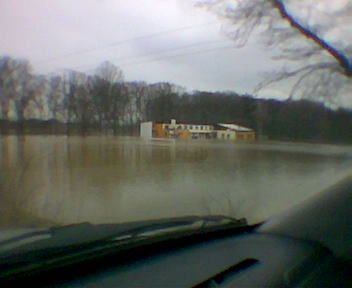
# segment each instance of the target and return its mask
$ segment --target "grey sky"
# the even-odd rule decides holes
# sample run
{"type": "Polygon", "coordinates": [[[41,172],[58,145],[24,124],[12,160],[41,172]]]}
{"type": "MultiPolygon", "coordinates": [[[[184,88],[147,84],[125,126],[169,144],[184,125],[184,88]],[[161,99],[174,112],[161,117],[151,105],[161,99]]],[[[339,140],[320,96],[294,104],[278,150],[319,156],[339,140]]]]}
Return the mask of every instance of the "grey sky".
{"type": "Polygon", "coordinates": [[[149,82],[168,81],[184,86],[189,89],[226,90],[233,90],[241,92],[251,92],[254,86],[260,79],[260,73],[271,68],[272,62],[269,54],[261,45],[251,45],[242,49],[236,49],[228,38],[221,33],[221,22],[213,15],[192,5],[192,1],[186,0],[74,0],[47,1],[41,0],[1,0],[0,5],[0,54],[9,54],[15,57],[23,57],[30,60],[36,73],[45,73],[59,71],[64,68],[71,68],[91,72],[101,61],[110,60],[123,69],[126,80],[140,80],[149,82]],[[161,34],[129,41],[134,38],[158,33],[164,31],[170,31],[161,34]],[[85,49],[92,51],[84,53],[85,49]]]}
{"type": "MultiPolygon", "coordinates": [[[[60,71],[67,68],[91,73],[102,61],[108,60],[121,67],[125,75],[125,79],[150,82],[169,81],[185,87],[190,90],[194,89],[207,90],[231,90],[243,93],[251,93],[254,87],[260,80],[263,72],[272,71],[279,64],[270,58],[270,52],[254,38],[245,48],[237,49],[231,41],[221,33],[221,22],[212,14],[194,6],[192,0],[0,0],[0,55],[7,54],[14,57],[23,57],[29,59],[36,73],[47,73],[60,71]]],[[[264,92],[266,97],[286,98],[287,94],[283,88],[272,88],[264,92]]],[[[347,0],[334,0],[333,3],[341,3],[347,0]]],[[[332,1],[322,0],[327,3],[332,1]]]]}

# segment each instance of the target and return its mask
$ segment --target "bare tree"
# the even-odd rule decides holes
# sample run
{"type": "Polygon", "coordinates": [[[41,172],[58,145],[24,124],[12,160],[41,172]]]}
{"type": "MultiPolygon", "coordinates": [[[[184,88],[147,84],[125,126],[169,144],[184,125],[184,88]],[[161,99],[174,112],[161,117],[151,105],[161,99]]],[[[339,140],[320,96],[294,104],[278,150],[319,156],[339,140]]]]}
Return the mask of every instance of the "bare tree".
{"type": "Polygon", "coordinates": [[[93,83],[92,87],[93,103],[100,131],[103,131],[107,123],[108,114],[109,108],[110,110],[109,103],[109,99],[110,83],[107,81],[97,76],[96,76],[92,78],[93,83]]]}
{"type": "Polygon", "coordinates": [[[136,102],[137,106],[137,110],[139,114],[139,122],[146,121],[146,107],[149,95],[149,87],[145,84],[147,83],[140,83],[138,86],[137,94],[136,97],[137,97],[136,102]]]}
{"type": "Polygon", "coordinates": [[[133,88],[133,92],[132,92],[135,104],[135,110],[137,122],[145,121],[146,119],[146,104],[148,99],[149,93],[149,88],[147,84],[143,82],[133,82],[131,84],[133,88]]]}
{"type": "Polygon", "coordinates": [[[65,98],[65,108],[67,112],[67,122],[68,126],[71,124],[75,123],[80,124],[81,134],[85,135],[87,132],[90,125],[94,119],[94,106],[93,106],[91,82],[85,74],[74,71],[70,71],[67,76],[67,83],[64,84],[67,90],[65,98]]]}
{"type": "Polygon", "coordinates": [[[228,25],[224,25],[224,32],[233,39],[238,47],[242,47],[247,44],[251,35],[261,33],[265,44],[274,50],[280,53],[273,58],[286,61],[287,65],[278,71],[268,73],[265,78],[256,88],[257,92],[271,84],[286,80],[290,80],[292,84],[290,98],[294,96],[320,98],[325,101],[338,102],[338,94],[346,94],[352,87],[352,42],[345,39],[349,32],[344,28],[351,25],[352,17],[352,3],[348,2],[340,7],[334,7],[332,2],[322,0],[316,1],[309,0],[305,1],[291,0],[239,0],[235,1],[225,0],[201,0],[199,4],[217,13],[222,19],[226,19],[228,25]]]}
{"type": "Polygon", "coordinates": [[[104,62],[100,64],[98,68],[96,70],[96,74],[103,79],[111,84],[116,83],[122,82],[124,78],[122,70],[118,67],[112,63],[108,61],[104,61],[104,62]]]}
{"type": "Polygon", "coordinates": [[[89,89],[86,85],[82,84],[77,87],[75,95],[75,101],[74,110],[75,116],[78,122],[80,123],[81,127],[81,132],[84,136],[86,134],[90,125],[93,120],[94,114],[93,110],[92,99],[89,89]]]}
{"type": "Polygon", "coordinates": [[[47,119],[49,115],[48,114],[48,107],[47,105],[49,89],[49,83],[46,77],[42,75],[33,75],[30,87],[28,92],[30,101],[27,106],[25,111],[27,115],[31,118],[43,119],[47,119]]]}
{"type": "Polygon", "coordinates": [[[1,115],[3,119],[8,120],[9,118],[10,101],[11,97],[15,94],[15,90],[16,86],[13,77],[11,77],[12,73],[13,73],[12,60],[10,57],[0,57],[0,80],[1,94],[0,103],[2,111],[1,115]]]}
{"type": "Polygon", "coordinates": [[[124,112],[124,108],[126,104],[126,96],[124,92],[123,77],[123,73],[121,69],[115,65],[107,61],[99,66],[96,71],[96,76],[93,81],[93,95],[95,110],[98,116],[98,120],[101,128],[105,125],[112,127],[114,134],[117,134],[120,119],[124,112]]]}
{"type": "MultiPolygon", "coordinates": [[[[31,72],[31,66],[27,60],[15,59],[8,57],[2,57],[0,60],[0,82],[2,89],[2,97],[1,101],[3,118],[8,119],[10,108],[10,101],[14,104],[15,113],[19,124],[20,132],[24,129],[25,111],[29,109],[31,104],[37,105],[43,103],[39,103],[36,98],[36,89],[41,85],[37,86],[35,84],[34,77],[31,72]]],[[[37,108],[41,109],[42,107],[38,106],[37,108]]]]}
{"type": "Polygon", "coordinates": [[[122,119],[125,113],[125,109],[129,99],[128,96],[128,91],[123,83],[115,83],[112,88],[112,92],[111,103],[112,103],[109,120],[112,125],[114,135],[117,135],[118,129],[122,121],[122,119]]]}
{"type": "Polygon", "coordinates": [[[31,68],[29,62],[25,60],[17,60],[15,64],[14,75],[16,83],[16,93],[12,96],[14,96],[14,100],[17,118],[20,123],[24,122],[25,117],[24,116],[25,110],[30,101],[32,100],[34,95],[31,91],[32,77],[31,72],[31,68]]]}
{"type": "Polygon", "coordinates": [[[65,85],[64,80],[61,76],[57,75],[50,78],[50,89],[48,97],[48,107],[51,112],[53,119],[58,120],[63,120],[64,118],[64,99],[65,85]]]}

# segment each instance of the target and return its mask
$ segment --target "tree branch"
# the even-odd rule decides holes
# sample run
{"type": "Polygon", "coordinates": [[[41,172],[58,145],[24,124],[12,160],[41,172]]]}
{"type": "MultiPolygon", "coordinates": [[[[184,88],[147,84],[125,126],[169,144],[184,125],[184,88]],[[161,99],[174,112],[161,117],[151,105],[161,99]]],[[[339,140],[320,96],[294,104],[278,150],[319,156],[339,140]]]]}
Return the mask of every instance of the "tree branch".
{"type": "Polygon", "coordinates": [[[258,93],[261,90],[271,85],[272,84],[279,82],[285,79],[287,79],[298,76],[302,73],[304,73],[307,75],[312,73],[313,72],[321,70],[331,70],[329,71],[337,70],[339,67],[337,63],[333,62],[324,62],[322,63],[310,64],[296,69],[291,71],[281,71],[277,72],[275,76],[270,75],[269,79],[267,79],[261,82],[255,87],[254,92],[254,93],[258,93]]]}
{"type": "Polygon", "coordinates": [[[341,52],[337,49],[328,43],[323,39],[299,23],[293,16],[289,14],[282,0],[271,0],[273,5],[279,12],[282,18],[286,19],[291,26],[296,29],[300,32],[306,37],[314,42],[319,46],[326,51],[333,57],[334,57],[343,69],[344,73],[347,77],[352,77],[352,63],[347,56],[346,56],[341,52]]]}

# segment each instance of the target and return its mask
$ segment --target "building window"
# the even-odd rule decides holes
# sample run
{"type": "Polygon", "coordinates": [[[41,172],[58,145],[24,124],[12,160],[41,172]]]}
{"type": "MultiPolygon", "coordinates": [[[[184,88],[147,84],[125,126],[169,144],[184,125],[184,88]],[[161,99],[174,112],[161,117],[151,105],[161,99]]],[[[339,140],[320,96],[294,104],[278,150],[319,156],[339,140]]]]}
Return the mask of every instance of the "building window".
{"type": "Polygon", "coordinates": [[[195,126],[196,131],[198,128],[198,126],[195,126]]]}
{"type": "Polygon", "coordinates": [[[165,125],[165,129],[169,129],[169,125],[165,125]]]}
{"type": "Polygon", "coordinates": [[[193,129],[193,126],[191,125],[190,124],[189,129],[193,129]]]}
{"type": "Polygon", "coordinates": [[[200,130],[203,130],[203,126],[200,126],[200,130]]]}
{"type": "Polygon", "coordinates": [[[227,134],[227,138],[229,141],[230,137],[230,134],[227,134]]]}

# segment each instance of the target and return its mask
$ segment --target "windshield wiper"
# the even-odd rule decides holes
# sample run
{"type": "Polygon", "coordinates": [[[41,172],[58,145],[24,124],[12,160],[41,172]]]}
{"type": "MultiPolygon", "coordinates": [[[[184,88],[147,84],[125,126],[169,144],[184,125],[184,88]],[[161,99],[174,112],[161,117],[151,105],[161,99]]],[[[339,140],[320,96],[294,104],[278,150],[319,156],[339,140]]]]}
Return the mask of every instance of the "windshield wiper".
{"type": "MultiPolygon", "coordinates": [[[[188,216],[184,217],[115,224],[101,224],[95,225],[88,223],[84,223],[66,226],[53,227],[47,230],[45,235],[50,235],[50,238],[28,243],[14,248],[10,250],[1,251],[1,244],[0,247],[0,279],[4,276],[28,269],[36,269],[43,265],[47,261],[53,264],[53,258],[60,262],[64,257],[65,261],[70,258],[77,260],[78,258],[91,257],[124,248],[127,249],[151,243],[150,240],[166,241],[176,237],[183,237],[200,233],[205,233],[222,229],[233,229],[247,227],[247,222],[244,218],[238,219],[222,216],[188,216]]],[[[10,244],[14,245],[19,242],[40,235],[46,232],[42,231],[38,234],[33,232],[21,235],[15,238],[6,240],[6,245],[10,244]]]]}
{"type": "Polygon", "coordinates": [[[43,230],[33,231],[26,233],[1,241],[0,242],[0,260],[3,251],[6,250],[8,245],[13,245],[16,250],[26,251],[56,247],[63,247],[78,244],[83,244],[100,240],[105,240],[108,238],[113,238],[118,239],[119,237],[130,236],[132,237],[142,233],[152,232],[151,235],[157,232],[162,232],[166,230],[184,228],[188,227],[194,229],[200,229],[209,226],[229,225],[242,226],[248,225],[246,219],[237,219],[224,216],[213,215],[211,216],[190,216],[164,219],[122,223],[120,224],[100,224],[96,225],[88,223],[82,223],[64,226],[58,226],[43,230]],[[26,242],[27,239],[30,244],[24,245],[20,245],[26,242]],[[30,241],[37,239],[42,241],[30,241]],[[15,246],[18,242],[18,247],[15,246]]]}
{"type": "Polygon", "coordinates": [[[4,251],[10,250],[25,244],[32,243],[40,240],[47,239],[51,238],[52,236],[50,230],[46,229],[44,230],[35,230],[30,232],[22,233],[18,235],[10,237],[2,237],[5,238],[0,240],[0,253],[4,251]]]}

